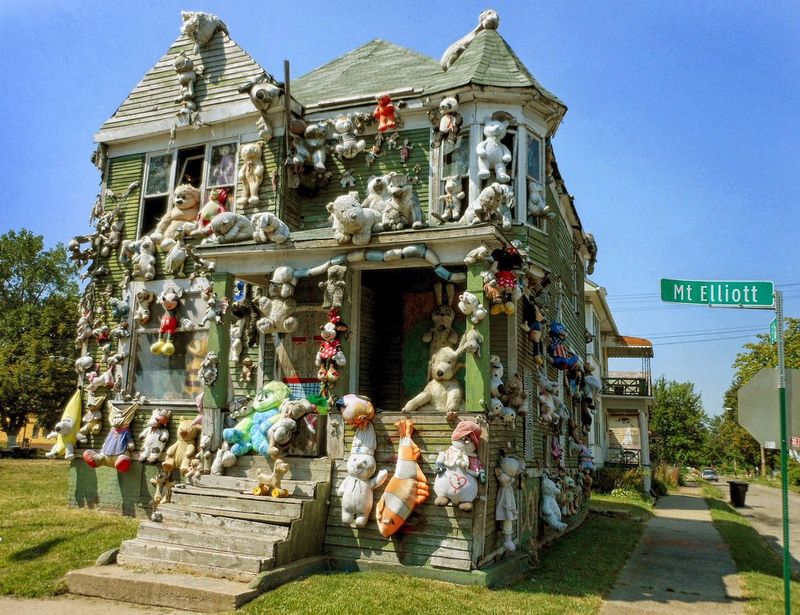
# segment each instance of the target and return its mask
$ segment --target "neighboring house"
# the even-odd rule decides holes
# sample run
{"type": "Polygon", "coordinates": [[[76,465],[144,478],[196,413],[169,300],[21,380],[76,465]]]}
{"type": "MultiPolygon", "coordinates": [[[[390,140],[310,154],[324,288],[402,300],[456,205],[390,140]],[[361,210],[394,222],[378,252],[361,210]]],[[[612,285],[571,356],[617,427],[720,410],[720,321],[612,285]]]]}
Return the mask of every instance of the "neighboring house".
{"type": "Polygon", "coordinates": [[[640,466],[644,469],[645,489],[649,491],[650,483],[649,414],[654,402],[652,391],[650,360],[653,356],[653,345],[648,339],[620,335],[606,299],[606,289],[587,279],[585,283],[586,327],[592,338],[587,344],[587,360],[598,369],[603,382],[603,390],[599,405],[595,410],[595,421],[592,428],[592,444],[596,462],[602,465],[640,466]],[[641,369],[633,371],[609,371],[609,359],[632,359],[641,361],[641,369]]]}
{"type": "MultiPolygon", "coordinates": [[[[488,11],[480,16],[484,26],[445,72],[437,60],[377,39],[295,80],[279,82],[251,58],[210,15],[212,37],[202,42],[181,35],[96,134],[103,191],[95,215],[117,229],[117,244],[100,233],[88,241],[111,249],[93,254],[84,308],[93,327],[125,328],[118,345],[104,348],[104,340],[86,339],[83,352],[99,361],[108,387],[95,387],[94,396],[106,395],[113,405],[126,408],[143,396],[132,427],[137,434],[154,406],[172,409],[171,442],[179,419],[195,417],[199,402],[209,451],[217,448],[231,408],[273,379],[287,383],[298,398],[323,392],[331,413],[320,416],[316,431],[300,421],[296,440],[284,454],[295,478],[316,483],[290,504],[261,499],[265,522],[293,510],[286,544],[255,572],[320,552],[340,562],[368,562],[467,571],[495,564],[511,540],[522,550],[535,549],[561,535],[538,519],[543,471],[562,481],[578,505],[566,521],[575,528],[587,511],[572,437],[581,437],[581,392],[548,360],[549,377],[558,383],[560,424],[539,421],[538,384],[544,377],[527,330],[535,326],[518,293],[539,304],[545,319],[564,323],[567,332],[558,352],[585,357],[584,272],[597,247],[585,232],[557,164],[551,141],[567,107],[537,82],[499,33],[488,11]],[[416,424],[421,469],[432,484],[437,455],[449,446],[454,425],[442,407],[401,412],[429,380],[429,345],[442,303],[457,335],[481,335],[480,353],[466,353],[461,418],[485,425],[481,453],[487,479],[474,513],[433,506],[434,495],[415,512],[416,529],[402,535],[402,549],[376,532],[374,518],[360,531],[342,522],[340,487],[355,432],[343,423],[333,401],[348,392],[368,395],[382,411],[374,420],[377,467],[391,471],[397,458],[396,422],[410,416],[416,424]],[[503,452],[525,461],[528,469],[514,490],[520,515],[507,538],[494,518],[499,484],[494,471],[503,452]],[[505,380],[518,373],[527,399],[513,421],[485,415],[492,399],[492,355],[503,363],[505,380]],[[516,263],[503,279],[516,289],[483,320],[463,316],[454,299],[469,290],[487,311],[497,290],[480,275],[505,263],[516,263]],[[214,215],[223,189],[230,212],[212,217],[210,240],[186,239],[195,222],[165,224],[204,203],[214,215]],[[169,341],[175,352],[163,354],[165,308],[157,301],[146,306],[139,298],[163,293],[171,286],[183,294],[172,315],[179,325],[169,341]],[[319,362],[321,327],[328,322],[349,329],[337,339],[346,362],[319,362]],[[379,94],[390,96],[398,124],[381,133],[373,113],[379,94]],[[264,241],[252,223],[277,224],[267,213],[285,222],[292,236],[264,241]],[[362,237],[346,226],[369,215],[379,213],[380,225],[362,237]],[[126,299],[131,314],[112,318],[112,302],[126,299]],[[486,148],[501,152],[486,170],[479,152],[486,148]],[[500,250],[495,267],[473,252],[500,250]],[[174,257],[185,257],[184,269],[169,268],[174,257]],[[496,140],[485,143],[487,126],[494,127],[496,140]],[[224,297],[232,306],[219,310],[224,297]]],[[[123,482],[110,467],[89,471],[80,459],[72,464],[72,501],[141,514],[148,510],[156,468],[134,462],[123,482]]],[[[184,487],[164,513],[164,521],[191,504],[206,516],[232,517],[242,511],[241,478],[234,489],[184,487]]],[[[207,554],[201,547],[170,550],[151,535],[123,545],[119,561],[151,567],[203,562],[207,554]]],[[[268,462],[252,454],[225,472],[249,479],[268,462]]],[[[105,428],[89,445],[99,449],[109,428],[105,428]]],[[[226,476],[200,479],[211,485],[225,485],[226,476]]],[[[461,376],[443,380],[459,388],[461,376]]],[[[542,348],[551,341],[545,326],[542,348]]]]}

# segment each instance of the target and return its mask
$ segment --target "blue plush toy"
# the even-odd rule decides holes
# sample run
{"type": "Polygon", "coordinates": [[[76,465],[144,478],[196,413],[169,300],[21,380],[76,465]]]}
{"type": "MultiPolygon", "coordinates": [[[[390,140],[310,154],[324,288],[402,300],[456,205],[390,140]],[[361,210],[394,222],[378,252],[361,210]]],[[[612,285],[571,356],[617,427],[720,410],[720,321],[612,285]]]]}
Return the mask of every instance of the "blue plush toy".
{"type": "Polygon", "coordinates": [[[239,457],[253,450],[266,455],[269,449],[268,434],[269,430],[281,417],[280,406],[283,401],[291,397],[290,389],[286,384],[276,381],[272,381],[265,384],[256,396],[251,406],[251,412],[239,421],[235,427],[223,430],[222,439],[230,445],[230,451],[234,456],[239,457]]]}
{"type": "Polygon", "coordinates": [[[573,370],[578,366],[580,359],[577,355],[569,351],[565,342],[567,335],[567,328],[561,323],[557,321],[552,321],[550,328],[550,341],[548,345],[548,353],[552,359],[555,367],[560,370],[567,371],[573,370]]]}

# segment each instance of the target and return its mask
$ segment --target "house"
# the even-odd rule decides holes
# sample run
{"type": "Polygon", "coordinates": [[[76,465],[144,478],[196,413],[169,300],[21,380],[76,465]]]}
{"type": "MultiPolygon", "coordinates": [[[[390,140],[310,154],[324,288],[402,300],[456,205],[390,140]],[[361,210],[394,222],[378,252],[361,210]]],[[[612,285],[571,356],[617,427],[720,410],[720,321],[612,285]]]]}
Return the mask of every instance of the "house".
{"type": "Polygon", "coordinates": [[[594,421],[589,435],[597,466],[612,465],[640,467],[644,470],[644,488],[649,493],[651,480],[650,469],[649,414],[654,402],[651,377],[650,361],[653,356],[653,345],[648,339],[620,335],[606,299],[606,290],[588,279],[585,281],[586,327],[589,333],[587,345],[587,361],[601,377],[603,385],[599,403],[594,410],[594,421]],[[640,368],[627,371],[609,371],[609,359],[640,360],[640,368]]]}
{"type": "MultiPolygon", "coordinates": [[[[377,39],[298,78],[268,72],[234,42],[224,22],[209,14],[185,12],[182,33],[95,135],[102,190],[94,211],[98,230],[73,242],[75,258],[87,260],[89,279],[82,317],[90,326],[82,348],[87,374],[82,379],[88,401],[104,396],[110,418],[72,469],[69,494],[74,503],[152,517],[120,551],[118,562],[130,568],[184,570],[234,583],[234,602],[216,605],[207,594],[192,594],[196,608],[230,608],[255,595],[243,582],[259,578],[260,590],[288,576],[331,566],[346,569],[388,566],[452,581],[494,583],[524,571],[529,553],[578,525],[586,514],[590,485],[582,449],[589,401],[581,367],[585,356],[584,276],[596,252],[564,183],[551,142],[567,107],[534,78],[498,32],[499,16],[492,10],[483,12],[473,33],[447,50],[440,61],[377,39]],[[111,425],[137,433],[159,407],[172,412],[169,441],[188,440],[202,427],[197,458],[155,514],[150,503],[165,494],[170,476],[123,450],[103,454],[111,425]],[[402,500],[386,485],[375,484],[374,502],[408,521],[389,539],[371,511],[363,526],[348,519],[344,491],[353,475],[347,464],[353,455],[373,455],[378,469],[397,472],[418,447],[416,498],[402,500]],[[477,484],[477,506],[434,493],[456,433],[476,434],[477,455],[451,485],[477,484]],[[276,432],[251,431],[285,386],[297,408],[314,407],[313,415],[295,417],[293,440],[276,444],[276,432]],[[277,454],[289,468],[282,498],[250,494],[278,470],[277,454]],[[546,475],[562,487],[563,522],[540,492],[546,475]],[[501,484],[497,469],[505,456],[524,463],[524,473],[501,484]],[[349,393],[368,397],[380,413],[350,422],[351,404],[366,404],[349,393]],[[498,503],[518,509],[505,520],[496,510],[498,503]]],[[[96,593],[110,572],[75,571],[68,581],[73,592],[96,593]]],[[[141,601],[146,578],[127,571],[114,578],[117,591],[141,601]]]]}

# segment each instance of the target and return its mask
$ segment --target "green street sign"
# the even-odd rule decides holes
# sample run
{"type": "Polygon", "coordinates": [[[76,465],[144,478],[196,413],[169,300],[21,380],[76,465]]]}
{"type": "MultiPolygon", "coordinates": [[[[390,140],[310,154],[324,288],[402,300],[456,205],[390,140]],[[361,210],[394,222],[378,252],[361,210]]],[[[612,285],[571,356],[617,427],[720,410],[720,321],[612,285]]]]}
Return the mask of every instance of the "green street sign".
{"type": "Polygon", "coordinates": [[[777,325],[777,317],[771,321],[769,328],[769,336],[771,344],[777,343],[777,336],[778,332],[777,325]]]}
{"type": "Polygon", "coordinates": [[[661,301],[689,304],[700,304],[722,306],[745,307],[773,307],[773,300],[774,286],[772,282],[762,281],[704,281],[661,279],[661,301]]]}

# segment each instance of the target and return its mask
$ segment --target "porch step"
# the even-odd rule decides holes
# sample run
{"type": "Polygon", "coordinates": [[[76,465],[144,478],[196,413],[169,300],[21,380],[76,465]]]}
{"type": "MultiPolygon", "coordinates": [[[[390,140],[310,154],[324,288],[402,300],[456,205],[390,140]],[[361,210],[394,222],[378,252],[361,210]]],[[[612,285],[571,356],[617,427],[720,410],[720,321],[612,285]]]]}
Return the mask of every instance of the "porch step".
{"type": "Polygon", "coordinates": [[[241,534],[237,532],[225,532],[218,530],[210,530],[206,528],[194,529],[187,527],[175,527],[165,523],[143,522],[139,528],[137,538],[150,542],[167,543],[173,545],[193,548],[197,547],[218,550],[224,547],[224,551],[261,557],[273,557],[274,544],[283,538],[275,538],[271,539],[251,534],[241,534]]]}
{"type": "Polygon", "coordinates": [[[245,517],[246,513],[240,513],[240,517],[234,512],[228,512],[222,513],[214,509],[188,508],[180,508],[172,504],[164,504],[159,507],[163,519],[162,524],[170,527],[177,528],[207,529],[211,531],[218,531],[228,534],[237,533],[243,535],[254,536],[269,540],[279,540],[287,538],[289,534],[289,525],[277,525],[269,523],[263,515],[248,515],[249,519],[245,517]]]}
{"type": "MultiPolygon", "coordinates": [[[[291,457],[284,459],[290,466],[290,471],[286,474],[285,479],[299,481],[329,482],[331,472],[331,459],[326,457],[322,458],[291,457]]],[[[273,462],[260,455],[246,455],[239,458],[233,467],[226,468],[224,472],[226,476],[233,477],[257,479],[260,472],[272,472],[273,462]]]]}
{"type": "Polygon", "coordinates": [[[223,578],[233,571],[246,574],[240,576],[252,578],[261,571],[271,567],[273,558],[266,556],[257,556],[226,551],[210,548],[192,547],[165,543],[139,538],[122,542],[117,560],[124,565],[132,562],[131,558],[143,558],[179,564],[184,568],[191,570],[202,567],[204,570],[198,570],[198,574],[205,574],[208,568],[221,570],[223,578]]]}
{"type": "Polygon", "coordinates": [[[255,513],[290,519],[298,518],[300,516],[302,504],[304,500],[296,498],[277,498],[249,495],[221,490],[203,490],[188,488],[186,489],[174,489],[172,497],[172,503],[180,507],[199,507],[212,508],[221,511],[228,511],[250,513],[255,513]]]}
{"type": "Polygon", "coordinates": [[[147,605],[187,609],[202,612],[216,613],[230,611],[239,607],[259,595],[260,590],[251,588],[245,583],[217,578],[202,577],[185,574],[164,572],[154,575],[149,572],[141,572],[119,566],[101,566],[67,572],[66,581],[71,593],[147,605]]]}
{"type": "Polygon", "coordinates": [[[246,521],[268,525],[289,526],[294,518],[279,514],[277,515],[268,513],[250,512],[235,510],[226,510],[215,507],[213,504],[206,506],[198,505],[180,504],[174,503],[159,506],[158,510],[165,514],[171,514],[171,510],[178,510],[208,516],[212,516],[224,519],[230,519],[246,521]],[[166,513],[169,509],[170,513],[166,513]]]}
{"type": "MultiPolygon", "coordinates": [[[[258,480],[245,477],[204,475],[194,480],[191,486],[202,488],[222,489],[228,491],[251,493],[254,487],[258,486],[258,480]]],[[[281,486],[288,491],[290,497],[301,497],[313,498],[316,481],[287,480],[283,479],[281,486]]]]}

